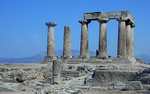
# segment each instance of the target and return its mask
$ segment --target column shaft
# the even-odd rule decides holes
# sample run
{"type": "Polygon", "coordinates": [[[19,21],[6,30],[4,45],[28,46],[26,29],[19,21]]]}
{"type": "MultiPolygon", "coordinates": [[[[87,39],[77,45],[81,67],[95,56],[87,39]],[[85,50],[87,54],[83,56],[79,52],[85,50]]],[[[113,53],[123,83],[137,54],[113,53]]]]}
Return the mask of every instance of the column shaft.
{"type": "Polygon", "coordinates": [[[70,58],[71,58],[71,31],[69,27],[67,26],[65,26],[64,29],[64,38],[63,51],[63,58],[67,58],[65,59],[70,58]]]}
{"type": "Polygon", "coordinates": [[[108,57],[107,52],[107,21],[100,21],[100,25],[99,38],[99,47],[98,58],[100,58],[104,59],[108,57]]]}
{"type": "Polygon", "coordinates": [[[48,26],[48,38],[47,42],[48,40],[47,47],[47,57],[52,60],[53,59],[55,58],[55,45],[54,40],[55,42],[54,35],[54,27],[57,25],[54,23],[50,22],[45,24],[48,26]]]}
{"type": "Polygon", "coordinates": [[[88,58],[89,57],[88,50],[88,22],[86,21],[79,21],[81,24],[81,36],[80,49],[80,57],[83,58],[88,58]]]}
{"type": "Polygon", "coordinates": [[[133,32],[134,27],[131,27],[131,24],[127,24],[127,43],[126,41],[127,45],[126,43],[127,51],[127,56],[130,60],[133,56],[134,58],[134,50],[133,52],[134,48],[134,46],[133,48],[134,44],[133,41],[134,43],[134,34],[133,36],[134,30],[133,32]]]}
{"type": "Polygon", "coordinates": [[[118,39],[118,50],[117,55],[120,59],[120,56],[122,58],[126,58],[126,31],[127,33],[126,28],[126,24],[124,20],[122,20],[119,22],[119,26],[118,39]]]}

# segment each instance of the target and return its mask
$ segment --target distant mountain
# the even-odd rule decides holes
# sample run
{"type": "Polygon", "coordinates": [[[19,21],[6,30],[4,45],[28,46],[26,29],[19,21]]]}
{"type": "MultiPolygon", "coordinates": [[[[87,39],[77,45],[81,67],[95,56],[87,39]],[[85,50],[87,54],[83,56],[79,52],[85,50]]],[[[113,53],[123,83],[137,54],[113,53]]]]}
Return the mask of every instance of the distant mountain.
{"type": "Polygon", "coordinates": [[[6,63],[10,64],[15,63],[39,63],[43,61],[44,59],[44,57],[40,55],[34,55],[36,56],[22,58],[0,58],[0,63],[2,64],[3,63],[7,64],[6,63]]]}
{"type": "MultiPolygon", "coordinates": [[[[72,56],[75,56],[76,57],[80,55],[80,51],[78,50],[72,50],[72,56]]],[[[63,51],[62,50],[58,50],[57,52],[56,50],[56,55],[58,56],[62,56],[63,55],[63,51]]],[[[94,56],[96,53],[97,52],[91,51],[89,52],[91,56],[94,56]]]]}

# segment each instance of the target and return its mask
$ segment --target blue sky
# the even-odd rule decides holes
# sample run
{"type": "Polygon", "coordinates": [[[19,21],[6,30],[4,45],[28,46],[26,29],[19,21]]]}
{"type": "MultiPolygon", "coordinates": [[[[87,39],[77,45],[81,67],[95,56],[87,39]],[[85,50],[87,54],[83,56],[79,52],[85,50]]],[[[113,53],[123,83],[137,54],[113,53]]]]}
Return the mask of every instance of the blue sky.
{"type": "MultiPolygon", "coordinates": [[[[44,53],[46,51],[47,37],[47,28],[44,22],[51,21],[56,21],[57,25],[55,33],[56,43],[56,50],[62,49],[63,45],[63,29],[64,25],[70,25],[72,32],[72,49],[79,50],[80,46],[80,25],[78,22],[78,20],[82,19],[83,13],[88,12],[102,11],[103,12],[115,11],[124,10],[129,10],[135,17],[136,26],[135,31],[135,54],[145,54],[150,55],[150,31],[149,27],[150,23],[149,17],[150,17],[150,0],[0,0],[0,57],[26,57],[44,53]]],[[[116,53],[117,41],[117,37],[118,25],[117,21],[113,20],[108,23],[108,51],[110,55],[115,55],[116,53]]],[[[90,50],[95,51],[98,47],[98,35],[99,25],[96,21],[89,24],[89,40],[90,50]]]]}

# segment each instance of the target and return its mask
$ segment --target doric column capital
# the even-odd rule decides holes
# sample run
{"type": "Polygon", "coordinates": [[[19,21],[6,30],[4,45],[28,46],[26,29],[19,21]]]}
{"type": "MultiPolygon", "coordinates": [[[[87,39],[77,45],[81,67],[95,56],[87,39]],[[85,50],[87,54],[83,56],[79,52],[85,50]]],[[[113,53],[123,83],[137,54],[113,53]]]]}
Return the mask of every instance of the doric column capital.
{"type": "Polygon", "coordinates": [[[126,25],[131,25],[131,27],[135,27],[135,23],[131,21],[131,20],[126,17],[121,17],[117,19],[119,22],[126,22],[126,25]]]}
{"type": "Polygon", "coordinates": [[[98,22],[102,23],[106,23],[110,20],[107,18],[100,18],[99,17],[98,22]]]}
{"type": "Polygon", "coordinates": [[[131,25],[131,27],[135,27],[135,23],[134,23],[129,20],[127,20],[126,23],[126,25],[131,25]]]}
{"type": "Polygon", "coordinates": [[[134,22],[133,24],[132,22],[131,27],[134,28],[135,26],[134,22]]]}
{"type": "Polygon", "coordinates": [[[64,27],[64,32],[70,31],[70,27],[66,25],[64,27]]]}
{"type": "Polygon", "coordinates": [[[49,27],[55,27],[57,24],[54,22],[46,22],[46,25],[49,27]]]}
{"type": "Polygon", "coordinates": [[[91,22],[87,20],[79,20],[79,23],[84,24],[89,24],[91,22]]]}
{"type": "Polygon", "coordinates": [[[128,20],[124,19],[120,19],[122,18],[116,20],[119,22],[126,22],[128,20]]]}
{"type": "Polygon", "coordinates": [[[118,22],[124,22],[128,21],[128,18],[123,16],[120,17],[116,19],[118,22]]]}

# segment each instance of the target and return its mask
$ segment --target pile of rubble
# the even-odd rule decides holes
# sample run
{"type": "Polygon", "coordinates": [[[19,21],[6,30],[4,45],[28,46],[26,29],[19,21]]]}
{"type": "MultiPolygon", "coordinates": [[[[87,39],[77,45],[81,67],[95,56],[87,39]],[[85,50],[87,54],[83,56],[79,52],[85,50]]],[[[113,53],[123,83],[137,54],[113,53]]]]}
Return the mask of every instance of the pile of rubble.
{"type": "Polygon", "coordinates": [[[0,92],[8,92],[6,93],[13,92],[11,94],[14,92],[21,92],[18,94],[89,94],[93,93],[94,94],[110,94],[110,92],[113,94],[127,94],[130,92],[133,94],[150,94],[144,92],[149,92],[150,88],[150,67],[149,65],[137,63],[138,64],[130,64],[108,63],[101,63],[95,64],[89,63],[69,64],[57,62],[60,65],[55,72],[55,76],[53,78],[52,65],[53,64],[29,64],[31,65],[21,64],[12,65],[6,64],[1,64],[0,67],[0,92]]]}

